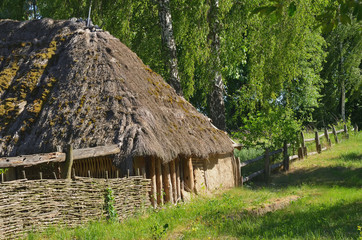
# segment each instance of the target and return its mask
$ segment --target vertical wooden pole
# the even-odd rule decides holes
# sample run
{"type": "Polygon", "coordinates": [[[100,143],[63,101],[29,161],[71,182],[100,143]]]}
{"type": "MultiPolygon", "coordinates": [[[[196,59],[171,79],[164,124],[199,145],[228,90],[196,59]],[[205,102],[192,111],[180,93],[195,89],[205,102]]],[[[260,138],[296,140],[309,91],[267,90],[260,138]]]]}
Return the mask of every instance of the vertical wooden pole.
{"type": "Polygon", "coordinates": [[[151,203],[154,209],[155,208],[157,207],[157,195],[156,190],[157,186],[156,181],[156,176],[155,161],[154,157],[151,157],[150,171],[151,187],[151,203]]]}
{"type": "Polygon", "coordinates": [[[301,132],[301,138],[302,150],[303,158],[307,156],[308,155],[307,153],[307,149],[305,143],[305,139],[304,134],[305,133],[301,132]]]}
{"type": "Polygon", "coordinates": [[[267,183],[269,182],[270,174],[270,161],[269,148],[266,148],[265,151],[265,155],[264,170],[265,182],[267,183]]]}
{"type": "Polygon", "coordinates": [[[23,178],[24,179],[26,179],[26,175],[25,170],[22,170],[23,178]]]}
{"type": "Polygon", "coordinates": [[[71,179],[71,175],[73,163],[73,146],[71,145],[69,145],[66,154],[66,160],[64,164],[64,169],[62,170],[62,174],[63,174],[62,178],[67,179],[71,179]]]}
{"type": "Polygon", "coordinates": [[[287,141],[284,141],[283,150],[283,167],[284,171],[288,171],[289,169],[289,161],[288,146],[287,141]]]}
{"type": "Polygon", "coordinates": [[[108,171],[105,171],[105,179],[109,180],[108,179],[108,171]]]}
{"type": "Polygon", "coordinates": [[[358,126],[356,122],[355,125],[354,129],[355,133],[358,133],[358,126]]]}
{"type": "Polygon", "coordinates": [[[180,174],[180,161],[178,157],[175,161],[176,169],[176,177],[177,193],[177,200],[181,199],[181,189],[180,174]]]}
{"type": "Polygon", "coordinates": [[[116,170],[116,178],[119,178],[119,170],[116,170]]]}
{"type": "Polygon", "coordinates": [[[184,176],[185,186],[186,190],[190,192],[194,192],[194,176],[192,162],[192,158],[188,157],[190,158],[185,159],[184,163],[184,172],[183,170],[184,176]]]}
{"type": "Polygon", "coordinates": [[[321,147],[319,135],[317,129],[315,132],[315,138],[316,150],[320,155],[321,151],[321,147]]]}
{"type": "MultiPolygon", "coordinates": [[[[158,158],[155,159],[156,163],[156,179],[157,197],[157,204],[159,205],[163,205],[163,190],[162,185],[163,187],[162,179],[162,175],[161,160],[158,158]]],[[[155,158],[153,157],[152,157],[153,159],[155,158]]]]}
{"type": "Polygon", "coordinates": [[[173,202],[173,198],[172,187],[170,173],[169,165],[168,163],[166,164],[162,164],[162,170],[163,182],[165,193],[165,202],[173,202]]]}
{"type": "Polygon", "coordinates": [[[331,141],[329,137],[328,129],[326,128],[324,128],[324,132],[327,143],[330,148],[331,146],[331,141]]]}
{"type": "Polygon", "coordinates": [[[1,173],[1,183],[4,183],[5,182],[4,177],[4,173],[1,173]]]}
{"type": "Polygon", "coordinates": [[[334,126],[332,124],[332,129],[335,139],[336,144],[340,143],[339,142],[336,130],[334,126]]]}
{"type": "Polygon", "coordinates": [[[349,135],[348,130],[346,124],[344,124],[344,132],[347,139],[349,139],[349,135]]]}
{"type": "Polygon", "coordinates": [[[56,173],[54,171],[53,173],[54,179],[57,179],[56,173]]]}
{"type": "Polygon", "coordinates": [[[39,172],[40,181],[41,179],[42,181],[43,177],[42,172],[39,172]]]}
{"type": "Polygon", "coordinates": [[[242,188],[243,186],[244,181],[243,176],[243,168],[240,168],[240,182],[242,188]]]}
{"type": "Polygon", "coordinates": [[[176,179],[176,175],[175,160],[171,160],[173,161],[169,162],[170,172],[171,178],[172,190],[173,196],[173,200],[174,202],[172,203],[176,203],[177,199],[177,190],[176,179]]]}
{"type": "Polygon", "coordinates": [[[237,176],[236,182],[236,186],[242,186],[242,178],[241,173],[240,162],[240,158],[238,157],[235,158],[234,156],[236,163],[236,178],[237,176]]]}
{"type": "Polygon", "coordinates": [[[180,181],[181,187],[180,191],[181,195],[180,195],[183,200],[183,192],[185,189],[184,184],[185,186],[184,175],[184,166],[183,162],[184,162],[183,158],[179,158],[179,162],[180,174],[180,181]]]}

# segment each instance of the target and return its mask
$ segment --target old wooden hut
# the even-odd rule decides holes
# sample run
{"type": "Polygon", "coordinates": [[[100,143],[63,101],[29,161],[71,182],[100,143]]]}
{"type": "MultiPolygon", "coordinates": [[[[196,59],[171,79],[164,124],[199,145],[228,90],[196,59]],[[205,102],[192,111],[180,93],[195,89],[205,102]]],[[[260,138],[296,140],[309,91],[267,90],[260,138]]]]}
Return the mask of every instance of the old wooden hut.
{"type": "MultiPolygon", "coordinates": [[[[211,190],[223,187],[231,187],[237,185],[238,177],[232,143],[226,133],[215,128],[206,116],[200,113],[163,80],[161,76],[154,72],[147,66],[129,49],[116,38],[103,30],[92,27],[87,27],[83,21],[56,21],[48,19],[21,22],[9,20],[0,20],[0,153],[3,164],[6,157],[40,153],[59,152],[71,143],[75,149],[90,148],[100,146],[110,146],[116,144],[119,150],[111,155],[94,158],[90,157],[73,161],[76,175],[86,175],[89,169],[92,176],[101,177],[106,169],[113,177],[118,168],[124,175],[128,169],[131,173],[139,169],[144,169],[147,177],[152,179],[152,194],[159,204],[164,201],[174,202],[182,197],[183,191],[199,192],[203,189],[211,190]]],[[[60,168],[58,163],[50,161],[27,169],[29,178],[40,170],[51,177],[50,172],[60,168]]],[[[26,163],[7,172],[7,179],[15,178],[26,163]]]]}

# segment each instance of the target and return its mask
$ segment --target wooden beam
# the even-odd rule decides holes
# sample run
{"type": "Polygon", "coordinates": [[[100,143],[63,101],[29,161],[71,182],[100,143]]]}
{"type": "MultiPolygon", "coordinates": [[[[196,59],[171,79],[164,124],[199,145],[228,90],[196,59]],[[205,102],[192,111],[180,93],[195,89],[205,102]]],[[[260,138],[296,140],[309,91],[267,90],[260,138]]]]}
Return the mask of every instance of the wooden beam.
{"type": "Polygon", "coordinates": [[[324,128],[324,135],[326,139],[326,141],[329,147],[331,147],[331,141],[329,137],[329,133],[327,129],[328,128],[324,128]]]}
{"type": "Polygon", "coordinates": [[[173,198],[173,203],[176,203],[177,199],[177,190],[176,179],[176,175],[175,160],[171,160],[173,161],[169,162],[170,171],[171,179],[172,188],[173,198]]]}
{"type": "MultiPolygon", "coordinates": [[[[162,173],[161,160],[158,158],[155,159],[156,163],[156,179],[157,197],[157,204],[159,205],[163,205],[163,192],[162,173]]],[[[156,157],[151,157],[154,158],[156,157]]]]}
{"type": "Polygon", "coordinates": [[[158,207],[157,206],[157,191],[156,174],[156,166],[155,159],[154,157],[150,157],[151,159],[150,170],[151,188],[151,194],[150,199],[151,197],[151,203],[154,208],[158,207]]]}
{"type": "Polygon", "coordinates": [[[113,144],[115,145],[101,146],[91,148],[77,149],[73,151],[73,156],[74,160],[89,158],[99,157],[104,156],[112,155],[116,154],[120,152],[120,150],[117,144],[113,144]]]}
{"type": "Polygon", "coordinates": [[[25,155],[14,157],[0,157],[0,168],[18,167],[21,166],[27,167],[32,166],[43,163],[54,162],[64,162],[66,157],[66,153],[55,152],[51,152],[53,153],[43,153],[31,155],[25,155]]]}

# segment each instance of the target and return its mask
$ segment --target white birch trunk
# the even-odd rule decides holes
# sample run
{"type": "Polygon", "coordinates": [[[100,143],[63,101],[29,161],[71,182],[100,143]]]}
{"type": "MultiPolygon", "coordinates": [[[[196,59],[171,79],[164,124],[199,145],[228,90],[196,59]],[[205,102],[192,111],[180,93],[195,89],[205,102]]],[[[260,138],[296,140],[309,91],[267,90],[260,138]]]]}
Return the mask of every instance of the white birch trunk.
{"type": "Polygon", "coordinates": [[[170,76],[169,77],[169,81],[170,85],[174,88],[179,95],[183,95],[179,76],[178,71],[178,64],[176,50],[176,44],[174,39],[172,21],[170,6],[169,0],[160,0],[158,5],[159,9],[159,16],[161,28],[161,33],[163,48],[165,52],[166,60],[167,65],[170,76]]]}

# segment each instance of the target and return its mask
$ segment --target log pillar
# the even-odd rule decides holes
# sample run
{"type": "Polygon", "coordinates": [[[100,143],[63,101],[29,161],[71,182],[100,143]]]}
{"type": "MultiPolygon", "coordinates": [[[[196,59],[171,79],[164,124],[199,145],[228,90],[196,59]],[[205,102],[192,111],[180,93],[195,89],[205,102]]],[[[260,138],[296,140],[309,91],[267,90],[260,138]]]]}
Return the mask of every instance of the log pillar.
{"type": "Polygon", "coordinates": [[[334,126],[332,126],[332,130],[334,135],[336,144],[340,143],[339,142],[336,130],[334,126]]]}
{"type": "Polygon", "coordinates": [[[321,151],[321,147],[319,135],[317,129],[315,132],[315,138],[316,150],[320,155],[321,151]]]}
{"type": "Polygon", "coordinates": [[[194,192],[194,176],[192,162],[192,158],[188,158],[184,160],[184,172],[183,170],[184,178],[185,186],[184,186],[186,190],[190,192],[194,192]]]}
{"type": "Polygon", "coordinates": [[[177,201],[177,188],[176,177],[176,173],[175,160],[171,160],[173,161],[169,162],[170,171],[171,179],[172,188],[173,198],[173,203],[176,203],[177,201]]]}
{"type": "Polygon", "coordinates": [[[66,160],[63,166],[62,174],[62,178],[67,179],[71,179],[71,175],[73,163],[73,146],[69,144],[66,155],[66,160]]]}
{"type": "Polygon", "coordinates": [[[181,199],[181,189],[180,172],[180,161],[178,157],[175,161],[176,169],[176,178],[177,194],[177,200],[181,199]]]}
{"type": "Polygon", "coordinates": [[[162,171],[163,183],[165,194],[165,202],[173,202],[173,197],[172,188],[170,172],[169,164],[168,163],[166,164],[162,164],[162,171]]]}
{"type": "Polygon", "coordinates": [[[156,167],[155,158],[153,157],[151,157],[150,171],[151,187],[151,203],[154,209],[155,208],[157,207],[157,191],[156,174],[156,167]]]}
{"type": "Polygon", "coordinates": [[[157,197],[157,204],[159,205],[163,205],[163,187],[162,187],[163,185],[161,161],[159,158],[157,158],[155,159],[156,169],[156,179],[157,197]]]}

